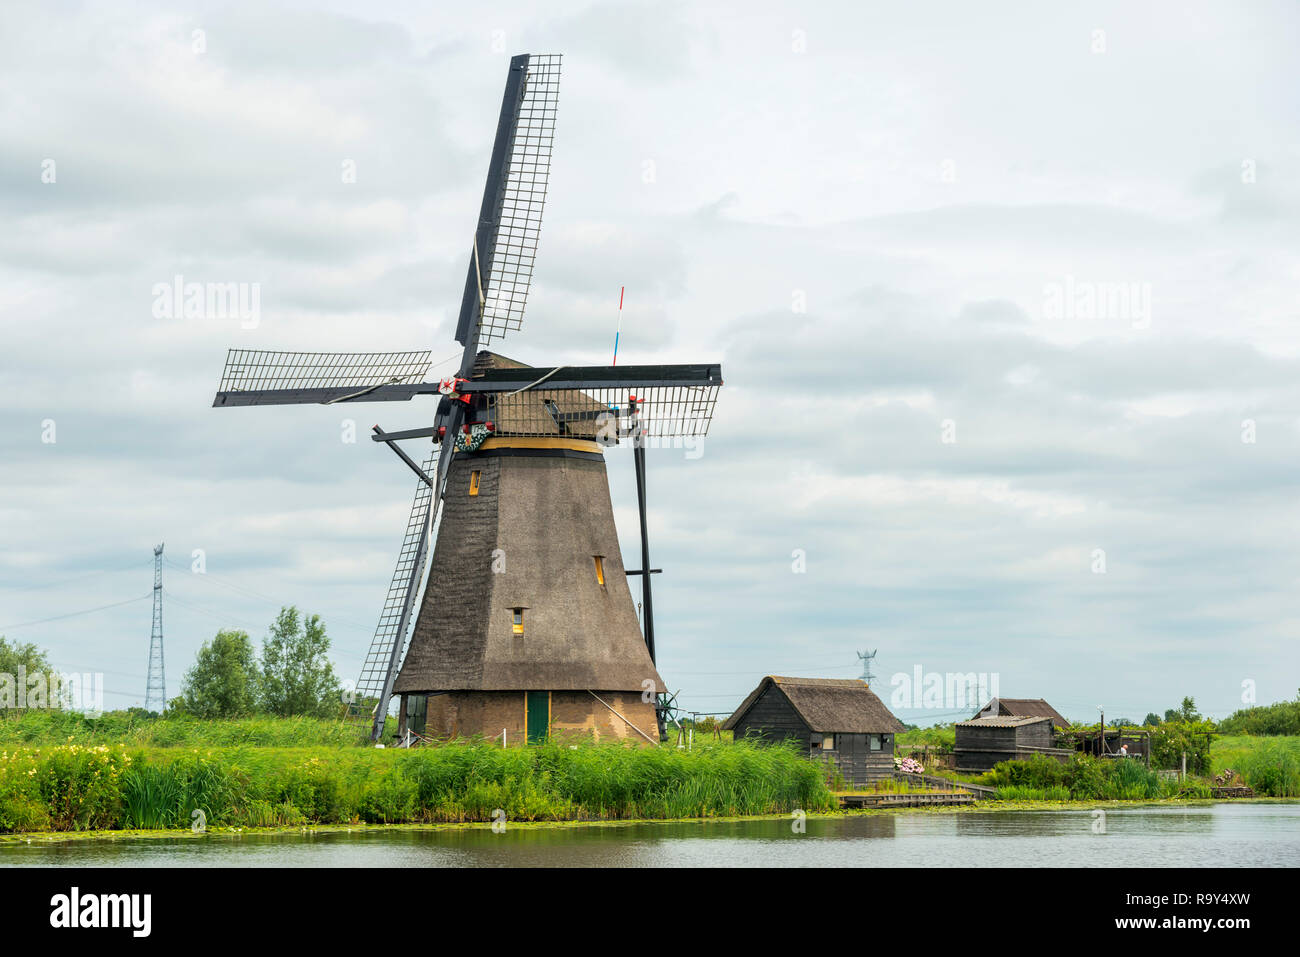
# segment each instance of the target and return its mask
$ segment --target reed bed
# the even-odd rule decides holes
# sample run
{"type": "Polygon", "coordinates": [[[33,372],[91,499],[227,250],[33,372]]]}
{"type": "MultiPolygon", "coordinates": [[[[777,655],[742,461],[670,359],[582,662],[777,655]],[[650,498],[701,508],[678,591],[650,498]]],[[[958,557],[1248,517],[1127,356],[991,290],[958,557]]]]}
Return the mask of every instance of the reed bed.
{"type": "Polygon", "coordinates": [[[1251,739],[1252,747],[1242,749],[1230,766],[1239,773],[1246,783],[1258,793],[1276,797],[1300,797],[1300,737],[1292,736],[1251,739]]]}
{"type": "Polygon", "coordinates": [[[504,749],[484,742],[457,742],[414,750],[242,747],[209,749],[151,748],[69,744],[42,748],[0,746],[0,832],[235,826],[267,827],[303,824],[489,822],[504,814],[509,821],[544,821],[697,818],[831,810],[837,805],[822,770],[788,747],[741,743],[683,749],[552,742],[537,747],[504,749]]]}
{"type": "Polygon", "coordinates": [[[8,714],[0,713],[0,747],[11,745],[60,745],[64,744],[136,746],[150,748],[221,748],[245,745],[265,747],[359,746],[366,742],[368,729],[334,720],[294,717],[261,716],[219,720],[204,720],[182,715],[155,716],[137,712],[111,712],[94,719],[76,712],[55,710],[29,710],[8,714]]]}

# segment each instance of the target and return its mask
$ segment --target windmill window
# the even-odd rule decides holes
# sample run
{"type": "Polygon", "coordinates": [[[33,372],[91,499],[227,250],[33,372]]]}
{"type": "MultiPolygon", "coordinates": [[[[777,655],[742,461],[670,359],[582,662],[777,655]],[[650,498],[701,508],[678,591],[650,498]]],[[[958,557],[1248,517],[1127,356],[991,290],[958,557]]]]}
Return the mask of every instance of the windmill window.
{"type": "Polygon", "coordinates": [[[881,750],[882,743],[880,734],[871,734],[869,737],[869,744],[870,750],[875,751],[881,750]]]}
{"type": "Polygon", "coordinates": [[[477,496],[479,493],[481,470],[471,470],[469,486],[469,496],[477,496]]]}
{"type": "Polygon", "coordinates": [[[523,617],[524,608],[514,608],[512,616],[512,633],[515,635],[522,635],[524,632],[523,617]]]}
{"type": "Polygon", "coordinates": [[[835,748],[834,734],[824,734],[822,739],[821,746],[823,750],[834,750],[835,748]]]}
{"type": "Polygon", "coordinates": [[[605,579],[603,569],[603,556],[593,556],[597,582],[600,586],[605,586],[605,579]]]}

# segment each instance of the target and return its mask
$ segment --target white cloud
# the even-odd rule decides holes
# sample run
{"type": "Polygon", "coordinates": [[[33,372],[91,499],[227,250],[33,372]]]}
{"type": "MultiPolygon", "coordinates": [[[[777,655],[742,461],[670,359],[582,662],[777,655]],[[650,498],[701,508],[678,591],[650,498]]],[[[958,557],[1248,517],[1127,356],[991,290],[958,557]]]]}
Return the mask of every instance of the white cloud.
{"type": "MultiPolygon", "coordinates": [[[[743,21],[711,6],[573,2],[543,14],[524,2],[495,10],[238,4],[181,15],[152,7],[12,11],[0,36],[0,489],[0,624],[43,618],[148,592],[150,545],[167,538],[171,690],[197,645],[224,623],[260,630],[283,601],[324,614],[346,674],[364,653],[400,541],[412,480],[366,430],[427,425],[428,405],[219,410],[209,408],[226,347],[456,351],[451,335],[508,53],[528,48],[566,53],[555,167],[528,323],[498,349],[532,364],[606,361],[622,286],[628,288],[619,361],[722,361],[727,382],[702,459],[665,449],[650,454],[651,536],[662,672],[700,711],[731,708],[762,673],[855,674],[857,648],[879,646],[881,669],[1001,670],[1003,693],[1046,697],[1069,714],[1087,715],[1099,694],[1136,718],[1192,694],[1213,714],[1233,709],[1240,677],[1257,677],[1262,697],[1291,696],[1296,657],[1294,465],[1300,409],[1296,207],[1295,9],[1101,5],[1083,15],[1046,7],[1004,15],[952,4],[933,12],[751,3],[743,21]],[[262,284],[262,324],[152,319],[150,288],[173,277],[262,284]],[[1045,317],[1044,288],[1065,281],[1150,284],[1152,321],[1045,317]],[[1093,20],[1108,24],[1109,52],[1087,52],[1093,20]],[[211,578],[188,574],[191,549],[207,550],[211,578]],[[356,419],[358,443],[340,441],[342,418],[356,419]],[[57,160],[57,183],[40,182],[43,159],[57,160]],[[1107,551],[1106,575],[1090,571],[1094,549],[1107,551]],[[44,420],[57,422],[58,443],[40,442],[44,420]],[[1257,422],[1255,444],[1240,441],[1244,418],[1257,422]],[[791,572],[792,550],[806,552],[807,573],[791,572]],[[356,160],[357,183],[341,182],[343,161],[356,160]],[[193,53],[192,30],[206,30],[206,53],[193,53]]],[[[142,692],[148,609],[132,605],[13,633],[50,646],[61,664],[115,671],[142,692]]],[[[618,452],[609,459],[617,519],[629,555],[638,547],[630,462],[618,452]]]]}

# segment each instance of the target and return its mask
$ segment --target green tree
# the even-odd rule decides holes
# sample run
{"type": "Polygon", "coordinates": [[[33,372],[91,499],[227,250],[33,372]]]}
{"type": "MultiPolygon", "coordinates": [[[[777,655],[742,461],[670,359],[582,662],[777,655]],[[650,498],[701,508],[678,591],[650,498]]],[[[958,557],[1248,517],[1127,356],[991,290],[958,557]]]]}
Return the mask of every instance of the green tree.
{"type": "Polygon", "coordinates": [[[1219,730],[1226,734],[1276,735],[1300,735],[1300,700],[1295,701],[1281,701],[1270,705],[1253,707],[1236,712],[1219,724],[1219,730]]]}
{"type": "Polygon", "coordinates": [[[1187,696],[1182,701],[1179,710],[1179,716],[1183,722],[1197,722],[1201,720],[1201,716],[1197,713],[1195,703],[1193,697],[1187,696]]]}
{"type": "Polygon", "coordinates": [[[55,674],[48,658],[48,653],[32,643],[12,642],[0,634],[0,707],[17,708],[18,702],[23,701],[26,707],[60,709],[67,703],[61,692],[62,686],[61,677],[55,674]]]}
{"type": "Polygon", "coordinates": [[[48,672],[52,670],[48,659],[47,652],[32,643],[11,642],[0,634],[0,673],[17,676],[20,666],[29,674],[39,671],[48,672]]]}
{"type": "Polygon", "coordinates": [[[330,643],[319,615],[302,616],[295,606],[282,609],[263,644],[259,698],[263,710],[276,715],[326,717],[337,713],[341,700],[340,687],[328,655],[330,643]]]}
{"type": "Polygon", "coordinates": [[[1158,726],[1161,722],[1160,716],[1153,712],[1147,714],[1147,715],[1143,722],[1143,726],[1158,726]]]}
{"type": "Polygon", "coordinates": [[[227,718],[250,714],[255,710],[257,701],[258,669],[252,642],[246,631],[222,630],[199,649],[194,666],[185,674],[180,701],[185,712],[204,718],[227,718]]]}

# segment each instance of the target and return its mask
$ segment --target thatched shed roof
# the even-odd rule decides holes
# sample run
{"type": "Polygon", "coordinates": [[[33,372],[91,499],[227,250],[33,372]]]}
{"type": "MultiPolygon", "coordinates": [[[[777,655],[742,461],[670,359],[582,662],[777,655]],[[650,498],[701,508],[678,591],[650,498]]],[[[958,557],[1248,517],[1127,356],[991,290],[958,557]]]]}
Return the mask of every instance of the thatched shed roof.
{"type": "Polygon", "coordinates": [[[980,709],[974,717],[997,715],[1016,717],[1050,717],[1054,725],[1063,729],[1070,727],[1070,722],[1043,699],[993,698],[987,705],[980,709]]]}
{"type": "Polygon", "coordinates": [[[732,730],[767,689],[774,686],[790,703],[811,731],[822,733],[887,733],[904,731],[904,726],[885,706],[876,694],[863,681],[856,679],[831,679],[767,676],[722,726],[723,730],[732,730]]]}

